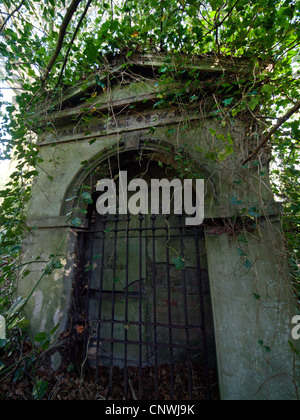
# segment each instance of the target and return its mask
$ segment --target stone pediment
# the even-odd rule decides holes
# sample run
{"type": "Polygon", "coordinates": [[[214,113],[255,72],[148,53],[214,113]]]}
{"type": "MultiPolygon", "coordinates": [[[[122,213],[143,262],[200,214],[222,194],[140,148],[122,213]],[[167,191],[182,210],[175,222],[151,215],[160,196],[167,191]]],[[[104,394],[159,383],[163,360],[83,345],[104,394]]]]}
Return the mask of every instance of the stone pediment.
{"type": "Polygon", "coordinates": [[[197,73],[198,86],[199,90],[213,89],[225,81],[225,75],[228,82],[236,73],[242,77],[252,74],[256,64],[254,60],[218,57],[214,55],[197,56],[195,57],[183,56],[172,58],[166,54],[147,54],[128,58],[120,57],[100,68],[81,81],[75,86],[66,87],[61,93],[54,96],[52,92],[48,95],[50,99],[44,102],[37,111],[37,115],[41,124],[46,124],[50,120],[57,125],[65,125],[69,122],[82,118],[87,114],[91,114],[100,116],[106,113],[109,109],[120,110],[137,108],[153,108],[159,99],[159,93],[165,86],[158,83],[158,76],[169,70],[176,70],[176,83],[171,84],[173,88],[180,88],[186,81],[186,75],[191,71],[197,73]]]}

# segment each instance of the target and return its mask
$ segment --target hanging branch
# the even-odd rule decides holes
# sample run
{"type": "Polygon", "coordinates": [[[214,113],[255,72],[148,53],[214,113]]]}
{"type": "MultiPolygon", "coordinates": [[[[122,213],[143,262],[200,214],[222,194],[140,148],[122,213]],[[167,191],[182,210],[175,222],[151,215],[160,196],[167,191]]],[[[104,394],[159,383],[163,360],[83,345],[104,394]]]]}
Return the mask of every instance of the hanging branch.
{"type": "Polygon", "coordinates": [[[70,53],[72,46],[80,28],[82,23],[84,19],[93,0],[89,0],[81,17],[74,32],[71,40],[69,46],[68,50],[65,57],[64,61],[59,78],[57,82],[56,86],[58,86],[60,82],[62,77],[67,63],[68,57],[70,53]]]}
{"type": "Polygon", "coordinates": [[[161,1],[161,14],[160,31],[161,31],[160,38],[160,51],[162,52],[164,51],[163,34],[163,20],[164,12],[163,1],[161,1]]]}
{"type": "Polygon", "coordinates": [[[218,29],[232,13],[235,8],[240,1],[241,0],[236,0],[236,1],[224,18],[218,23],[215,24],[212,29],[207,32],[204,36],[205,37],[209,35],[213,31],[218,29]]]}
{"type": "Polygon", "coordinates": [[[263,139],[254,151],[248,157],[242,164],[243,165],[247,164],[250,161],[255,157],[258,153],[266,144],[275,132],[293,115],[300,110],[300,100],[296,105],[281,118],[280,118],[278,122],[263,139]]]}
{"type": "Polygon", "coordinates": [[[111,19],[114,20],[114,5],[113,0],[111,0],[111,19]]]}
{"type": "Polygon", "coordinates": [[[5,20],[0,29],[0,34],[2,33],[7,23],[14,14],[20,10],[23,5],[25,1],[26,0],[22,0],[18,6],[11,12],[5,20]]]}
{"type": "Polygon", "coordinates": [[[44,74],[41,78],[42,84],[44,84],[56,61],[58,57],[62,47],[67,28],[72,18],[78,7],[81,0],[72,0],[72,2],[68,8],[60,28],[59,34],[55,50],[44,72],[44,74]]]}

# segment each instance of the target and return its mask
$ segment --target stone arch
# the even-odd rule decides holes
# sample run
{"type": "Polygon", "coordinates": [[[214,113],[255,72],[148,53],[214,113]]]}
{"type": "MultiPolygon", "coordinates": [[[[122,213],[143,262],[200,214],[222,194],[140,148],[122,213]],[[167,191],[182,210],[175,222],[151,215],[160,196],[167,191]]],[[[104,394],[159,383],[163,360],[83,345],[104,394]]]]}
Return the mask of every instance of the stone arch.
{"type": "MultiPolygon", "coordinates": [[[[110,147],[104,149],[92,157],[89,161],[85,163],[77,174],[76,174],[66,190],[62,205],[60,211],[60,216],[64,216],[74,207],[76,200],[75,198],[71,200],[70,199],[78,189],[83,185],[85,181],[102,163],[106,162],[110,159],[118,157],[121,161],[123,155],[130,152],[143,154],[144,153],[152,153],[151,160],[159,163],[171,165],[175,170],[179,170],[178,162],[176,159],[176,149],[172,143],[153,138],[146,138],[138,141],[134,146],[130,146],[128,141],[123,141],[119,143],[116,143],[110,147]]],[[[182,149],[183,153],[185,154],[190,162],[194,161],[194,167],[198,174],[203,176],[206,181],[206,197],[205,201],[211,204],[217,204],[218,201],[216,192],[216,188],[209,172],[206,167],[195,160],[189,150],[182,149]]],[[[105,173],[103,173],[103,177],[105,177],[105,173]]]]}

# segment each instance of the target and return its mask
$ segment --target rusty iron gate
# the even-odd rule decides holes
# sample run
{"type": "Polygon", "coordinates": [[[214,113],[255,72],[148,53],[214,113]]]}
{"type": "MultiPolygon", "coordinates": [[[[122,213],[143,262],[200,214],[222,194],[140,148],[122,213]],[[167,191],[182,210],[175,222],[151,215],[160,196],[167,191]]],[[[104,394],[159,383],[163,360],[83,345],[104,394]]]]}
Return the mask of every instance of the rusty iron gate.
{"type": "Polygon", "coordinates": [[[99,216],[94,210],[88,230],[79,231],[79,268],[75,286],[75,307],[74,326],[77,336],[81,335],[84,352],[82,359],[95,371],[95,381],[106,383],[108,397],[124,399],[217,399],[216,365],[212,316],[207,271],[205,267],[205,247],[202,227],[186,227],[182,216],[141,215],[133,216],[99,216]]]}

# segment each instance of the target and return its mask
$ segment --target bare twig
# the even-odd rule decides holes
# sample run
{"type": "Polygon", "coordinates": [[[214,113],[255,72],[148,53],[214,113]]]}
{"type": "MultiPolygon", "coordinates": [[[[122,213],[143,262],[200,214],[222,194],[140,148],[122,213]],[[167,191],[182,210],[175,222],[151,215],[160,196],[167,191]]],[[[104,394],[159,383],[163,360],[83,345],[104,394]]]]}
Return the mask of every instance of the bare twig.
{"type": "Polygon", "coordinates": [[[128,379],[129,384],[132,394],[132,396],[134,400],[138,400],[138,399],[135,393],[132,381],[131,380],[130,378],[129,381],[128,379]]]}
{"type": "Polygon", "coordinates": [[[210,30],[204,35],[205,37],[215,30],[217,30],[225,21],[231,14],[236,6],[240,1],[241,0],[237,0],[227,14],[219,23],[215,24],[213,28],[210,30]]]}
{"type": "Polygon", "coordinates": [[[56,86],[59,85],[60,82],[64,72],[71,49],[78,32],[84,19],[93,0],[89,0],[81,17],[74,32],[67,52],[65,57],[61,72],[58,80],[56,86]]]}
{"type": "Polygon", "coordinates": [[[280,373],[278,374],[277,374],[265,380],[263,384],[260,386],[258,390],[254,396],[257,396],[260,392],[264,385],[268,383],[270,381],[276,378],[281,376],[285,376],[289,378],[290,380],[291,378],[291,376],[289,374],[285,373],[280,373]]]}
{"type": "Polygon", "coordinates": [[[266,144],[275,132],[293,115],[300,110],[300,100],[296,105],[281,118],[280,118],[278,122],[269,132],[263,139],[259,144],[257,147],[248,157],[242,164],[243,165],[247,164],[250,161],[254,158],[257,154],[266,144]]]}
{"type": "Polygon", "coordinates": [[[0,29],[0,34],[2,33],[7,23],[14,14],[20,10],[20,9],[23,5],[25,0],[22,0],[18,6],[11,12],[5,20],[0,29]]]}

